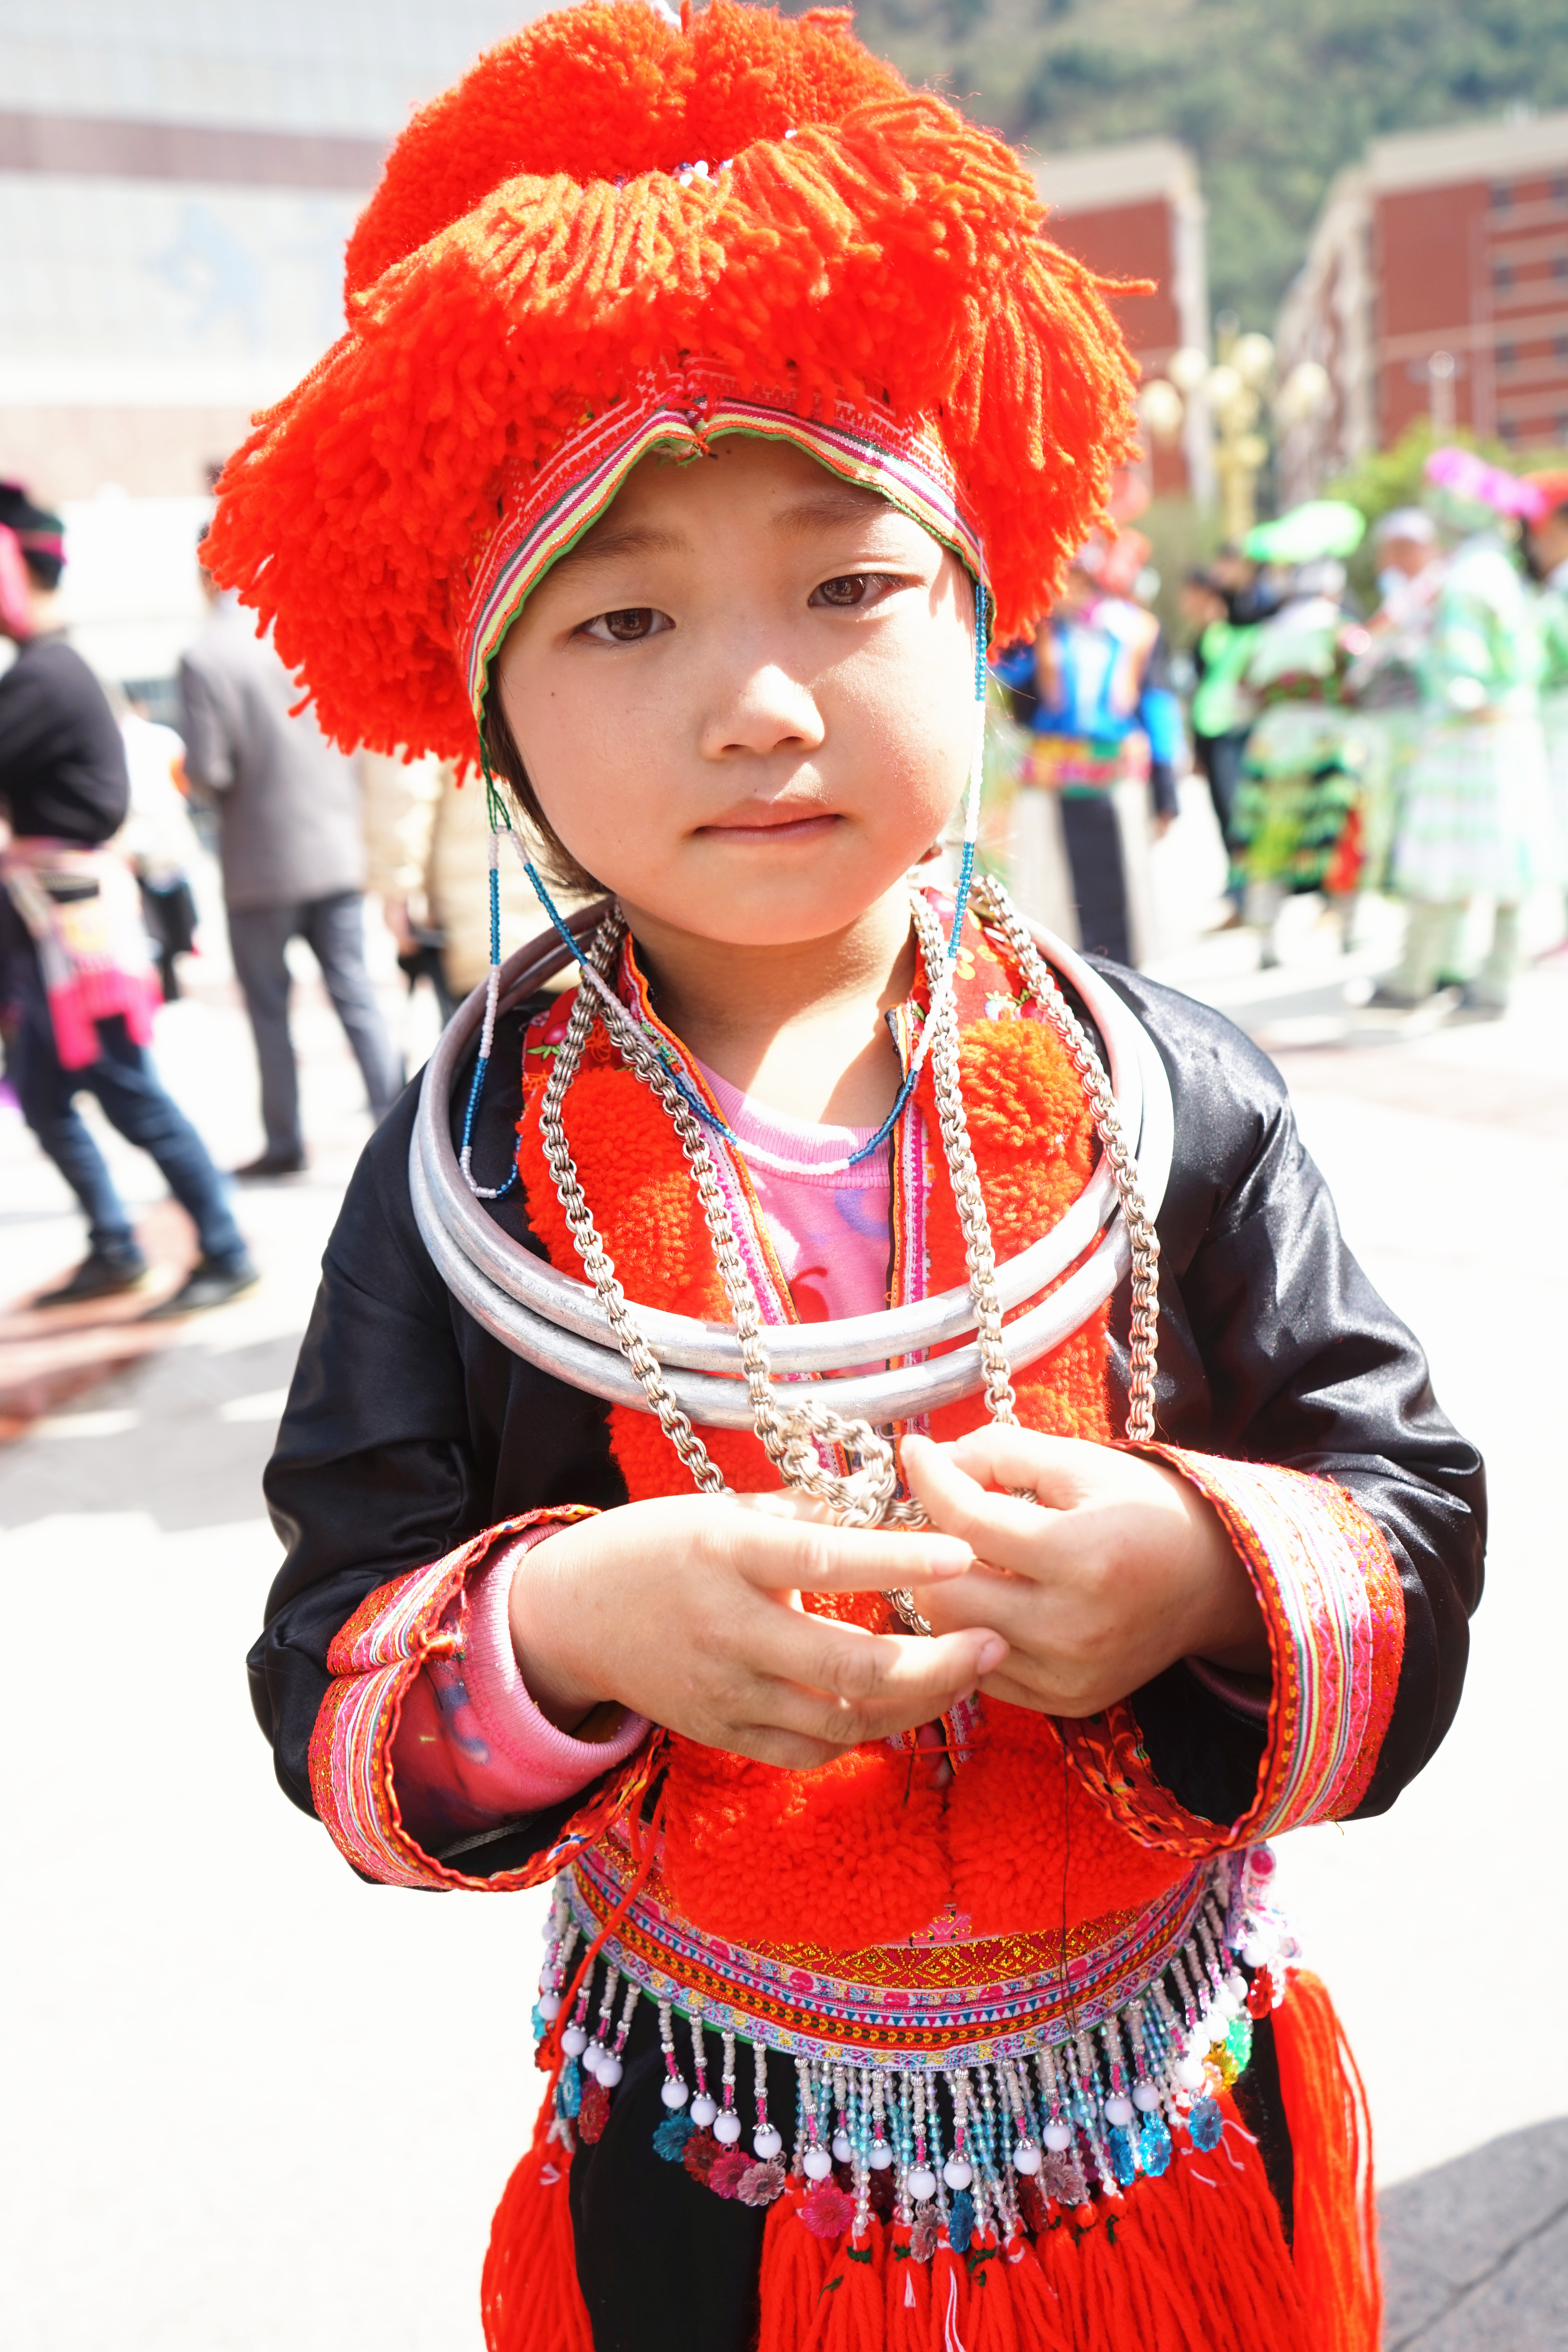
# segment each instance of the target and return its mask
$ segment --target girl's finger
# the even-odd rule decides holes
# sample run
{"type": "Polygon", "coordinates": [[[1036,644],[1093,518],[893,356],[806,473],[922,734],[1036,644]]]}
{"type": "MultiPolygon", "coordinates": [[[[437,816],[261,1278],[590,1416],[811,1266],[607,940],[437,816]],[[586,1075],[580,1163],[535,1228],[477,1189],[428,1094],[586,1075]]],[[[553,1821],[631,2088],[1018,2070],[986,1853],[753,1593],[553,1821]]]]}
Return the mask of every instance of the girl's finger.
{"type": "MultiPolygon", "coordinates": [[[[1038,1503],[1067,1508],[1082,1499],[1090,1470],[1104,1465],[1107,1448],[1091,1446],[1084,1441],[1047,1435],[1013,1425],[988,1423],[941,1449],[953,1465],[978,1483],[1011,1493],[1026,1489],[1038,1503]]],[[[916,1448],[930,1446],[931,1440],[915,1438],[916,1448]]]]}
{"type": "Polygon", "coordinates": [[[828,1621],[773,1608],[757,1613],[767,1622],[747,1627],[748,1662],[756,1679],[745,1700],[746,1715],[762,1725],[843,1746],[875,1740],[936,1717],[1005,1660],[1008,1645],[988,1629],[971,1629],[938,1637],[878,1636],[828,1621]]]}
{"type": "Polygon", "coordinates": [[[1037,1503],[1015,1499],[1011,1495],[989,1492],[956,1465],[950,1454],[927,1439],[905,1438],[901,1450],[903,1467],[911,1492],[924,1507],[935,1528],[964,1543],[983,1562],[1038,1580],[1045,1563],[1043,1549],[1051,1523],[1037,1503]]]}
{"type": "Polygon", "coordinates": [[[972,1570],[976,1561],[967,1543],[936,1530],[906,1533],[846,1528],[821,1522],[737,1511],[713,1522],[715,1536],[727,1546],[731,1559],[751,1582],[765,1589],[840,1592],[880,1591],[951,1580],[972,1570]]]}

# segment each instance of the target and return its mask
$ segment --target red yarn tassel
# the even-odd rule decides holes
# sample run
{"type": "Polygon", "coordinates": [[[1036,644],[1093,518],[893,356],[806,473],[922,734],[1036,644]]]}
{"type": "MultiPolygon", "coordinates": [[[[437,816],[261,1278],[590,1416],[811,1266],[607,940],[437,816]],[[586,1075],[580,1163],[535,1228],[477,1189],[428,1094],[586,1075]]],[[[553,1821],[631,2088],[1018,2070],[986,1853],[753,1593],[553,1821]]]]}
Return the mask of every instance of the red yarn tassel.
{"type": "Polygon", "coordinates": [[[568,2189],[569,2154],[548,2135],[554,2117],[555,2077],[552,2074],[530,2149],[512,2172],[494,2217],[481,2279],[481,2313],[487,2352],[593,2352],[590,2325],[578,2282],[568,2189]]]}
{"type": "Polygon", "coordinates": [[[969,2352],[1035,2352],[1034,2338],[1021,2338],[1009,2277],[994,2227],[987,2229],[982,2241],[971,2248],[967,2260],[969,2281],[969,2352]]]}
{"type": "Polygon", "coordinates": [[[929,2265],[915,2259],[910,2252],[910,2226],[900,2222],[891,2230],[884,2272],[886,2324],[885,2336],[886,2352],[926,2352],[929,2332],[931,2275],[929,2265]]]}
{"type": "Polygon", "coordinates": [[[1095,2339],[1088,2305],[1084,2268],[1073,2222],[1073,2209],[1063,2207],[1035,2242],[1034,2253],[1047,2294],[1058,2316],[1058,2326],[1067,2344],[1072,2347],[1093,2346],[1095,2339]]]}
{"type": "Polygon", "coordinates": [[[1312,2352],[1375,2352],[1382,2335],[1382,2299],[1377,2261],[1371,2123],[1364,2088],[1328,1991],[1315,1974],[1292,1970],[1283,2003],[1273,2014],[1282,2095],[1294,2155],[1294,2265],[1308,2315],[1312,2352]]]}
{"type": "Polygon", "coordinates": [[[926,2341],[930,2352],[972,2352],[968,2332],[968,2278],[963,2260],[954,2252],[944,2232],[940,2240],[931,2264],[930,2315],[926,2341]]]}
{"type": "Polygon", "coordinates": [[[880,2223],[872,2218],[868,2238],[845,2237],[829,2264],[819,2294],[815,2323],[802,2352],[880,2352],[886,2321],[882,2265],[883,2234],[880,2223]]]}
{"type": "Polygon", "coordinates": [[[804,2184],[793,2177],[770,2210],[764,2234],[760,2281],[761,2323],[756,2352],[801,2352],[811,2333],[828,2264],[825,2245],[800,2220],[804,2184]]]}
{"type": "Polygon", "coordinates": [[[1044,2265],[1026,2235],[1021,2231],[1006,2242],[995,2268],[998,2278],[988,2283],[987,2294],[996,2285],[1005,2286],[1006,2300],[1013,2312],[1016,2340],[1022,2352],[1074,2352],[1061,2295],[1047,2278],[1044,2265]]]}
{"type": "Polygon", "coordinates": [[[1122,2239],[1125,2213],[1118,2207],[1098,2201],[1072,2210],[1067,2218],[1075,2236],[1083,2284],[1083,2301],[1089,2326],[1085,2343],[1114,2352],[1166,2352],[1166,2339],[1159,2333],[1146,2338],[1135,2315],[1129,2267],[1142,2257],[1142,2246],[1136,2253],[1122,2239]]]}

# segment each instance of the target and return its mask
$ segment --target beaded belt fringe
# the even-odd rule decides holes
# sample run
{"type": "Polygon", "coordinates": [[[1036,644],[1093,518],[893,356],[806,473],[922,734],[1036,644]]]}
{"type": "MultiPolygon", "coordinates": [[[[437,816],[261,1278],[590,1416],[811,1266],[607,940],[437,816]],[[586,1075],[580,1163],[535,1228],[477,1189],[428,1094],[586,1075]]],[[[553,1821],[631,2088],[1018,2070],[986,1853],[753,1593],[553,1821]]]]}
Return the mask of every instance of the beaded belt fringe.
{"type": "Polygon", "coordinates": [[[621,1901],[615,1864],[598,1850],[558,1879],[534,2026],[540,2039],[558,2028],[554,2134],[569,2147],[603,2133],[639,1998],[655,2004],[666,2071],[654,2149],[721,2194],[757,2207],[773,2202],[793,2173],[805,2184],[805,2219],[825,2237],[866,2229],[871,2214],[912,2227],[914,2248],[930,2255],[942,2234],[958,2252],[987,2230],[1044,2229],[1056,2208],[1122,2194],[1168,2168],[1179,2133],[1207,2151],[1224,2129],[1218,2099],[1247,2065],[1254,2023],[1282,1998],[1290,1940],[1268,1904],[1274,1856],[1263,1846],[1208,1862],[1106,1941],[1042,1968],[985,1982],[956,1980],[978,1961],[1026,1958],[1042,1938],[1020,1937],[904,1946],[842,1958],[881,1981],[839,1979],[810,1967],[706,1937],[646,1896],[634,1900],[574,1989],[573,1957],[593,1947],[621,1901]],[[796,2086],[790,2145],[768,2105],[768,2051],[795,2059],[796,2086]],[[752,2050],[749,2155],[736,2055],[745,2042],[752,2050]],[[723,2061],[710,2082],[706,2035],[719,2036],[723,2061]]]}

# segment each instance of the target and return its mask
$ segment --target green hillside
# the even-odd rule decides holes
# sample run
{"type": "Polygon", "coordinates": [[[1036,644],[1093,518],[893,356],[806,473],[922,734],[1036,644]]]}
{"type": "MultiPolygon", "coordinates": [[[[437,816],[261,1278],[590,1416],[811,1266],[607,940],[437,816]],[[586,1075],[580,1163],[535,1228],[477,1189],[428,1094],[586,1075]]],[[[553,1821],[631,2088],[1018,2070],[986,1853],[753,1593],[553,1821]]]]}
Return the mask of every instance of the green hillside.
{"type": "Polygon", "coordinates": [[[1210,205],[1210,276],[1214,301],[1266,328],[1299,259],[1331,177],[1379,133],[1497,116],[1510,106],[1568,106],[1568,0],[861,0],[856,15],[859,36],[916,79],[939,85],[980,118],[1040,153],[1159,132],[1181,139],[1197,153],[1210,205]]]}

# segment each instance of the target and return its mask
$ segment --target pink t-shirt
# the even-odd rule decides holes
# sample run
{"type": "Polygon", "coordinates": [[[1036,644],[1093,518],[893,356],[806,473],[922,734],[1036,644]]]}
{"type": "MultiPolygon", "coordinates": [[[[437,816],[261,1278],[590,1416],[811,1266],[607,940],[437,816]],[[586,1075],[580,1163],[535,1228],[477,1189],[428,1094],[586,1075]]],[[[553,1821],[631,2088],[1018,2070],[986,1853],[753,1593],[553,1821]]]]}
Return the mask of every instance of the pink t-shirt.
{"type": "Polygon", "coordinates": [[[891,1141],[888,1139],[869,1158],[839,1173],[808,1172],[849,1156],[868,1142],[875,1130],[818,1125],[786,1118],[742,1093],[706,1066],[698,1064],[720,1109],[736,1137],[802,1165],[807,1172],[782,1175],[755,1161],[747,1161],[752,1181],[798,1316],[805,1323],[877,1313],[886,1308],[890,1250],[891,1141]]]}
{"type": "MultiPolygon", "coordinates": [[[[599,1740],[583,1741],[560,1732],[537,1710],[511,1649],[506,1604],[513,1573],[526,1572],[526,1551],[552,1531],[541,1528],[521,1541],[503,1540],[467,1586],[468,1625],[463,1658],[432,1660],[406,1694],[392,1749],[393,1779],[405,1821],[420,1843],[435,1847],[565,1799],[636,1749],[648,1726],[629,1712],[599,1740]]],[[[886,1307],[890,1251],[891,1142],[853,1168],[835,1173],[810,1172],[859,1150],[875,1130],[820,1126],[795,1120],[763,1107],[703,1066],[703,1075],[734,1134],[803,1165],[805,1172],[783,1175],[749,1161],[753,1186],[798,1316],[806,1323],[874,1313],[886,1307]]]]}

